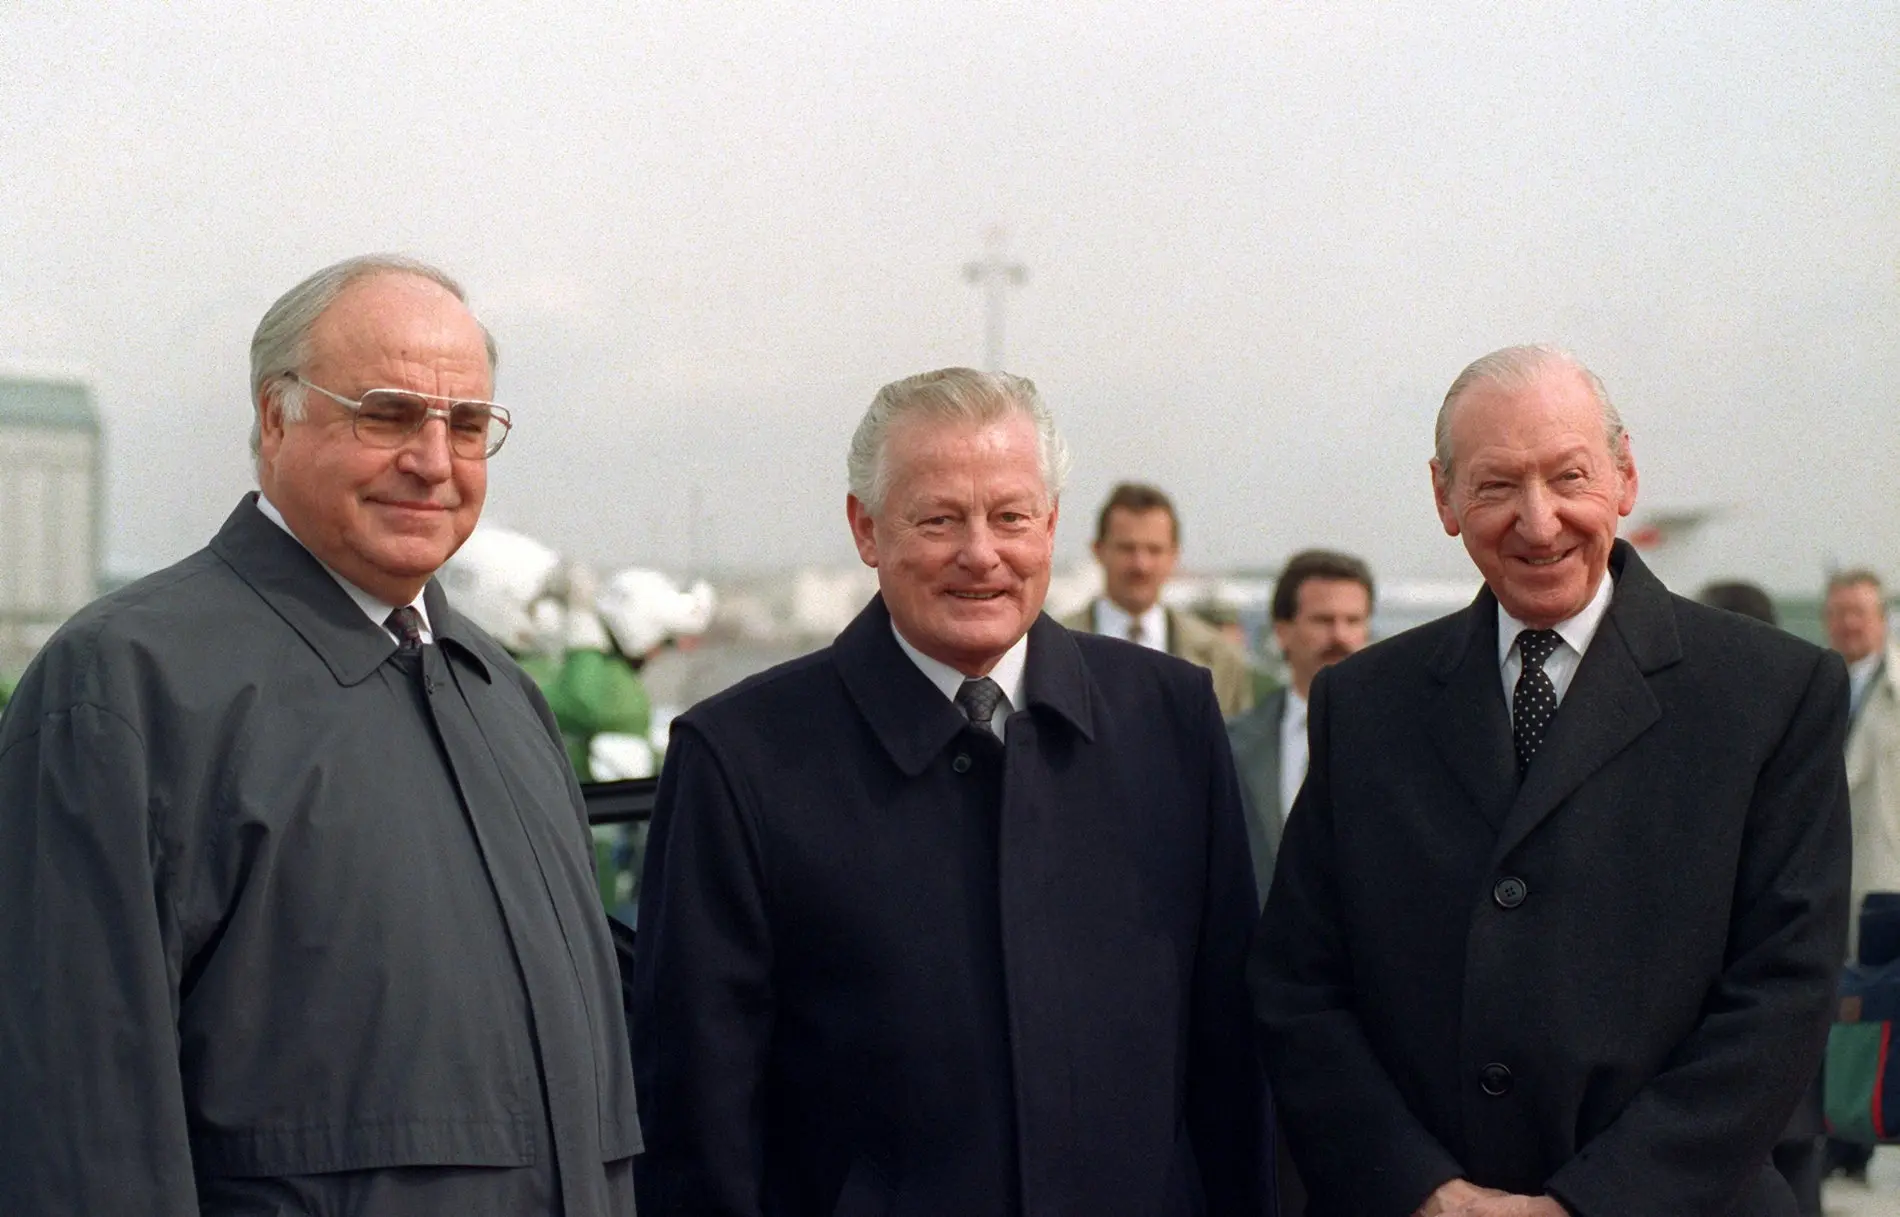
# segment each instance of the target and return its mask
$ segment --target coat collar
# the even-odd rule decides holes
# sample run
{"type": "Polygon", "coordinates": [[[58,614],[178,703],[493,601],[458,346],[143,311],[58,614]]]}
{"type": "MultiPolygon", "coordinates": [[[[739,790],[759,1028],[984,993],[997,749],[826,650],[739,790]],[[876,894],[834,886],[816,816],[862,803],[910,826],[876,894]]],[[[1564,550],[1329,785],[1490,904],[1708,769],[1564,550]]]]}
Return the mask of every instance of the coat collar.
{"type": "Polygon", "coordinates": [[[1670,595],[1626,542],[1616,541],[1609,566],[1617,582],[1609,611],[1583,658],[1539,754],[1520,786],[1516,779],[1509,724],[1496,657],[1496,599],[1487,587],[1466,611],[1467,620],[1434,657],[1431,670],[1445,686],[1432,730],[1447,759],[1472,794],[1481,813],[1499,829],[1498,858],[1512,849],[1585,780],[1660,720],[1661,709],[1647,678],[1682,659],[1681,643],[1670,595]]]}
{"type": "MultiPolygon", "coordinates": [[[[346,687],[360,683],[395,653],[396,645],[386,632],[376,627],[318,560],[288,532],[274,524],[256,508],[256,493],[249,493],[239,503],[210,543],[210,549],[265,601],[323,660],[337,681],[346,687]]],[[[471,644],[472,626],[450,608],[438,584],[432,579],[423,592],[435,642],[469,659],[483,679],[493,681],[488,666],[471,644]]]]}
{"type": "MultiPolygon", "coordinates": [[[[903,653],[894,636],[888,610],[878,594],[832,643],[832,655],[849,695],[894,763],[909,777],[919,776],[966,724],[962,715],[903,653]]],[[[1058,717],[1087,739],[1093,740],[1093,685],[1076,644],[1065,628],[1041,613],[1030,628],[1024,686],[1025,710],[1058,717]]]]}

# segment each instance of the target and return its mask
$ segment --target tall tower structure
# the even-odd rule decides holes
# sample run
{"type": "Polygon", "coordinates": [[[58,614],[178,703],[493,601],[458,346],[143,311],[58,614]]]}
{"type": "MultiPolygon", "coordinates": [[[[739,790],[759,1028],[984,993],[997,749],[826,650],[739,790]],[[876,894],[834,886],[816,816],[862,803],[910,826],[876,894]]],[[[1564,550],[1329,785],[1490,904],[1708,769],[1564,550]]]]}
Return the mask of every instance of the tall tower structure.
{"type": "Polygon", "coordinates": [[[1021,285],[1027,278],[1026,266],[1008,260],[1006,234],[1002,228],[994,227],[988,233],[986,254],[983,259],[966,263],[963,272],[965,281],[983,288],[985,307],[985,368],[990,371],[1003,371],[1005,348],[1005,319],[1008,289],[1021,285]]]}

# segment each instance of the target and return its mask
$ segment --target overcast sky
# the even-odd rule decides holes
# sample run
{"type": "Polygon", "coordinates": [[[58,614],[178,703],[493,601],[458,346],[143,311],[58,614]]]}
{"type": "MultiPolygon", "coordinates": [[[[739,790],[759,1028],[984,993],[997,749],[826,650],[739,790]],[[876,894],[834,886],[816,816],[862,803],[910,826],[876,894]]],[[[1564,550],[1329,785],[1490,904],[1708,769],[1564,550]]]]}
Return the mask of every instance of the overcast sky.
{"type": "Polygon", "coordinates": [[[1831,560],[1900,572],[1900,4],[1008,4],[348,4],[154,5],[0,0],[0,363],[76,367],[91,375],[108,428],[108,565],[144,571],[198,547],[248,487],[246,347],[262,309],[310,270],[349,254],[390,248],[434,259],[464,279],[502,348],[497,397],[514,407],[518,429],[492,470],[489,515],[594,562],[749,566],[852,561],[843,513],[845,440],[878,385],[916,370],[983,359],[981,298],[959,275],[998,223],[1030,277],[1010,301],[1007,367],[1036,379],[1077,453],[1058,549],[1079,558],[1105,488],[1125,476],[1158,481],[1178,498],[1190,566],[1271,565],[1316,542],[1362,551],[1383,575],[1448,576],[1470,567],[1437,526],[1425,472],[1435,403],[1463,363],[1513,341],[1561,341],[1601,372],[1632,428],[1645,508],[1720,507],[1691,550],[1658,561],[1679,583],[1721,572],[1806,590],[1831,560]]]}

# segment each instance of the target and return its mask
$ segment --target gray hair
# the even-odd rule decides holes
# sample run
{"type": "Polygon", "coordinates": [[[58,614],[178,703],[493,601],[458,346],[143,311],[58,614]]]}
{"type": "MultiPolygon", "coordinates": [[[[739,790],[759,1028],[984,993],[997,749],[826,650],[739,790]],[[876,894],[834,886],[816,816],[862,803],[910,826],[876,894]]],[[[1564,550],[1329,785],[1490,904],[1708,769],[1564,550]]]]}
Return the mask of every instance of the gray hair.
{"type": "MultiPolygon", "coordinates": [[[[259,322],[251,343],[251,387],[254,412],[267,392],[275,392],[285,418],[294,422],[303,416],[305,396],[302,386],[292,382],[280,383],[286,375],[298,372],[309,359],[309,336],[316,322],[345,289],[359,280],[383,274],[409,275],[434,282],[466,305],[467,296],[460,283],[441,269],[412,257],[385,253],[355,256],[319,270],[279,297],[259,322]]],[[[498,363],[497,349],[492,335],[482,326],[491,377],[498,363]]],[[[261,415],[254,417],[250,443],[253,457],[261,455],[261,415]]]]}
{"type": "Polygon", "coordinates": [[[955,367],[922,373],[888,384],[879,390],[852,437],[847,460],[849,491],[874,515],[881,511],[889,488],[889,474],[884,458],[892,423],[909,418],[988,425],[1016,412],[1028,418],[1036,428],[1039,471],[1051,502],[1058,500],[1069,470],[1070,455],[1032,381],[1008,374],[955,367]]]}
{"type": "Polygon", "coordinates": [[[1449,477],[1452,467],[1451,421],[1455,406],[1466,393],[1480,385],[1493,385],[1509,389],[1527,389],[1553,370],[1568,370],[1578,375],[1600,407],[1608,448],[1618,468],[1626,468],[1625,427],[1600,378],[1569,351],[1551,344],[1530,344],[1508,347],[1483,356],[1466,367],[1450,385],[1437,416],[1435,427],[1435,459],[1441,477],[1449,477]]]}

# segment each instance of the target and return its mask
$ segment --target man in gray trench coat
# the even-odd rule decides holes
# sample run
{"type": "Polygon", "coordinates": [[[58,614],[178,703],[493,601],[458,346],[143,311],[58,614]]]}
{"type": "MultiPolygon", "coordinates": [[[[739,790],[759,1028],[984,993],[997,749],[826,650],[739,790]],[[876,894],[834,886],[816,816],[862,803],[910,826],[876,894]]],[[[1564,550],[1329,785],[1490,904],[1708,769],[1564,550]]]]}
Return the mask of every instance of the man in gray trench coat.
{"type": "Polygon", "coordinates": [[[260,323],[252,348],[259,495],[245,497],[206,549],[87,608],[61,629],[28,670],[0,725],[0,1188],[7,1217],[47,1214],[567,1214],[632,1213],[630,1162],[640,1138],[612,945],[595,890],[583,810],[546,703],[501,648],[456,613],[430,578],[474,527],[508,415],[490,403],[494,347],[451,279],[408,259],[367,257],[325,269],[281,298],[260,323]]]}

